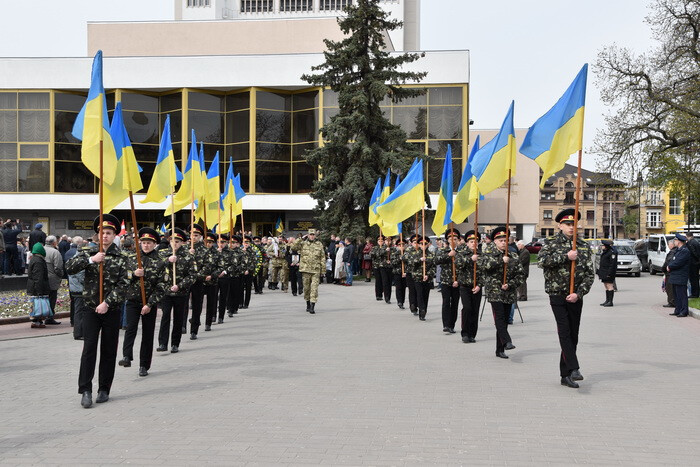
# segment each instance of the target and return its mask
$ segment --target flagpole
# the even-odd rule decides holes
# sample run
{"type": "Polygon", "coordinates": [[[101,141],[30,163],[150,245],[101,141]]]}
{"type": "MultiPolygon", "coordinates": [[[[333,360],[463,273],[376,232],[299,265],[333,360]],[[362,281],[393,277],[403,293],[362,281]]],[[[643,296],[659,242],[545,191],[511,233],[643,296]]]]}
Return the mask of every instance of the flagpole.
{"type": "MultiPolygon", "coordinates": [[[[142,264],[139,238],[136,218],[135,209],[135,205],[133,197],[133,193],[130,186],[129,193],[132,223],[134,231],[135,250],[136,250],[137,267],[142,270],[142,264]]],[[[144,276],[139,277],[141,298],[143,306],[146,306],[146,298],[144,276]]],[[[129,168],[129,164],[125,162],[125,169],[129,183],[131,186],[131,178],[129,168]]]]}
{"type": "MultiPolygon", "coordinates": [[[[450,236],[450,246],[453,251],[455,249],[454,244],[454,222],[450,222],[451,231],[450,236]]],[[[453,256],[452,259],[452,270],[453,282],[457,281],[456,277],[456,273],[455,256],[453,256]]]]}
{"type": "Polygon", "coordinates": [[[230,202],[229,223],[229,248],[233,247],[232,246],[232,238],[234,234],[233,229],[234,225],[233,224],[233,206],[232,202],[230,202]]]}
{"type": "Polygon", "coordinates": [[[418,230],[418,214],[416,211],[415,215],[414,224],[414,229],[413,229],[416,234],[417,234],[418,230]]]}
{"type": "Polygon", "coordinates": [[[240,212],[241,220],[241,225],[242,239],[244,239],[245,235],[244,223],[244,219],[242,205],[241,206],[241,214],[240,212]]]}
{"type": "MultiPolygon", "coordinates": [[[[404,247],[402,231],[401,229],[400,234],[400,247],[401,255],[403,258],[404,251],[404,247]]],[[[402,278],[405,273],[405,266],[404,261],[405,260],[401,259],[401,268],[402,278]]]]}
{"type": "MultiPolygon", "coordinates": [[[[203,215],[204,225],[205,235],[207,234],[208,230],[208,226],[206,214],[206,205],[205,208],[203,211],[203,215]]],[[[201,204],[201,199],[200,202],[201,204]]],[[[218,248],[218,245],[217,246],[218,248]]]]}
{"type": "Polygon", "coordinates": [[[420,243],[422,243],[423,258],[423,277],[427,276],[426,275],[426,260],[425,253],[426,249],[425,240],[425,203],[423,203],[423,205],[421,209],[422,227],[422,236],[421,234],[423,241],[420,243]]]}
{"type": "Polygon", "coordinates": [[[194,169],[194,164],[190,167],[190,172],[192,181],[191,204],[191,224],[190,241],[190,245],[191,249],[194,249],[194,240],[193,236],[194,232],[194,206],[195,196],[194,177],[193,173],[194,169]]]}
{"type": "MultiPolygon", "coordinates": [[[[574,227],[572,243],[572,250],[576,251],[578,223],[578,219],[580,195],[579,196],[580,188],[582,156],[582,152],[581,148],[578,152],[578,160],[576,184],[575,201],[574,223],[574,227]]],[[[570,274],[569,294],[574,294],[576,260],[573,261],[571,261],[570,274]]]]}
{"type": "MultiPolygon", "coordinates": [[[[217,226],[217,248],[219,248],[219,246],[218,242],[220,242],[221,238],[221,208],[220,203],[217,202],[218,223],[217,226]]],[[[205,208],[204,212],[206,217],[206,201],[205,204],[205,208]]]]}
{"type": "MultiPolygon", "coordinates": [[[[475,247],[473,253],[475,255],[477,255],[479,245],[478,222],[479,202],[479,198],[477,197],[475,208],[475,221],[474,225],[475,239],[475,247]]],[[[475,261],[473,265],[473,286],[476,287],[477,285],[477,262],[475,261]]]]}
{"type": "MultiPolygon", "coordinates": [[[[506,248],[504,253],[504,257],[509,255],[508,247],[509,249],[509,240],[510,230],[509,221],[511,198],[511,170],[509,167],[508,176],[508,182],[507,203],[506,226],[506,248]]],[[[507,268],[508,264],[504,263],[503,278],[503,284],[505,285],[507,282],[507,268]]]]}
{"type": "MultiPolygon", "coordinates": [[[[99,181],[99,225],[98,234],[99,238],[98,242],[99,246],[99,252],[103,254],[104,250],[102,239],[103,231],[103,203],[104,205],[103,197],[104,193],[103,170],[104,170],[103,165],[103,143],[102,130],[103,132],[102,112],[100,112],[100,133],[99,148],[100,152],[99,165],[100,174],[99,181]]],[[[99,263],[99,286],[100,288],[99,299],[100,305],[104,300],[104,287],[103,283],[104,279],[104,260],[99,263]]]]}
{"type": "MultiPolygon", "coordinates": [[[[171,220],[171,245],[174,256],[176,251],[174,247],[175,227],[175,214],[174,193],[175,195],[174,189],[171,192],[171,201],[172,205],[171,220]]],[[[173,263],[173,286],[177,285],[176,284],[176,262],[173,263]]]]}

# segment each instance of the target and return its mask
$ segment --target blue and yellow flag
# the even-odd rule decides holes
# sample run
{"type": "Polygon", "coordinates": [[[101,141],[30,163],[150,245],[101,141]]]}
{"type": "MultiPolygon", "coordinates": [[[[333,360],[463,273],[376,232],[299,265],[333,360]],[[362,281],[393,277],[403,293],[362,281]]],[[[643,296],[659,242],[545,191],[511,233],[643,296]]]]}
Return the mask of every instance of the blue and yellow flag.
{"type": "MultiPolygon", "coordinates": [[[[206,210],[207,220],[212,219],[218,219],[219,211],[225,209],[221,204],[220,179],[220,161],[219,152],[217,151],[207,173],[205,184],[206,197],[203,204],[206,210]]],[[[201,146],[202,152],[203,154],[203,146],[201,146]]],[[[221,230],[222,234],[226,230],[221,230]]]]}
{"type": "Polygon", "coordinates": [[[385,222],[377,212],[376,207],[387,199],[391,192],[391,174],[390,169],[387,169],[387,173],[383,184],[380,193],[379,201],[374,208],[374,212],[378,215],[378,220],[377,224],[383,232],[385,222]]]}
{"type": "Polygon", "coordinates": [[[423,208],[425,200],[424,195],[424,184],[423,161],[419,160],[407,173],[406,177],[396,189],[384,202],[377,207],[377,213],[384,222],[395,224],[401,222],[423,208]]]}
{"type": "Polygon", "coordinates": [[[168,224],[162,223],[162,224],[159,230],[161,235],[165,235],[169,230],[170,228],[170,224],[168,224]]]}
{"type": "Polygon", "coordinates": [[[369,226],[377,225],[380,219],[375,210],[378,205],[382,189],[382,182],[380,177],[376,184],[373,192],[370,198],[368,213],[368,218],[369,226]]]}
{"type": "MultiPolygon", "coordinates": [[[[399,176],[397,173],[397,178],[395,182],[395,187],[394,189],[396,190],[400,184],[401,180],[400,174],[399,176]]],[[[399,222],[397,225],[397,234],[399,234],[401,233],[403,229],[402,222],[399,222]]]]}
{"type": "Polygon", "coordinates": [[[275,231],[278,233],[283,233],[284,231],[284,225],[280,216],[278,218],[275,225],[275,231]]]}
{"type": "Polygon", "coordinates": [[[190,205],[195,201],[199,201],[204,196],[204,183],[202,179],[202,172],[200,166],[200,160],[196,144],[195,133],[192,129],[190,150],[182,182],[178,191],[175,195],[174,200],[166,209],[164,216],[170,215],[173,211],[176,212],[190,205]]]}
{"type": "Polygon", "coordinates": [[[495,137],[476,152],[472,166],[472,172],[475,176],[480,194],[486,194],[501,186],[509,177],[515,175],[516,153],[515,135],[513,122],[514,102],[512,102],[499,132],[495,137]]]}
{"type": "Polygon", "coordinates": [[[457,224],[462,223],[476,208],[476,201],[479,195],[477,183],[472,171],[472,166],[475,154],[480,149],[480,140],[479,135],[477,135],[463,172],[457,192],[455,197],[451,220],[457,224]]]}
{"type": "MultiPolygon", "coordinates": [[[[225,188],[221,200],[223,212],[221,219],[232,220],[238,215],[242,213],[242,203],[241,198],[246,195],[240,187],[240,182],[239,175],[234,175],[233,161],[230,158],[227,174],[225,181],[225,188]]],[[[227,225],[222,226],[222,232],[228,232],[228,226],[234,222],[232,222],[227,225]]]]}
{"type": "Polygon", "coordinates": [[[444,163],[436,213],[432,225],[432,229],[435,235],[440,235],[445,231],[445,227],[451,222],[453,207],[453,174],[451,150],[451,145],[448,145],[444,163]]]}
{"type": "Polygon", "coordinates": [[[176,185],[183,177],[176,164],[171,141],[170,120],[169,114],[166,119],[160,143],[158,158],[146,196],[140,203],[154,202],[158,203],[162,202],[173,193],[176,185]]]}
{"type": "Polygon", "coordinates": [[[136,161],[134,152],[123,121],[121,102],[117,102],[114,113],[110,130],[110,134],[116,150],[117,164],[112,183],[105,183],[104,187],[103,204],[104,211],[108,212],[112,210],[123,201],[129,197],[129,192],[137,192],[143,188],[140,173],[142,170],[136,161]]]}
{"type": "Polygon", "coordinates": [[[586,86],[588,65],[585,64],[564,94],[550,110],[536,121],[529,129],[520,148],[520,152],[537,163],[543,171],[540,185],[542,189],[548,178],[563,168],[570,155],[582,149],[586,86]]]}
{"type": "Polygon", "coordinates": [[[102,141],[102,155],[103,161],[102,178],[105,183],[113,183],[115,178],[117,165],[117,157],[113,141],[110,134],[104,87],[103,86],[102,53],[100,49],[94,57],[92,68],[91,84],[86,101],[79,113],[73,126],[72,135],[82,141],[81,152],[81,160],[91,173],[100,179],[100,141],[102,141]]]}

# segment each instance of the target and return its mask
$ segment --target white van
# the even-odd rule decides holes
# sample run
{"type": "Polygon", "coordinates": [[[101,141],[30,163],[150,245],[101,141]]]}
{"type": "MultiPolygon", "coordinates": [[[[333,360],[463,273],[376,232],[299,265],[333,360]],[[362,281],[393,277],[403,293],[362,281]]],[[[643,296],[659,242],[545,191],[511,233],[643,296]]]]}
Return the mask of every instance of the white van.
{"type": "Polygon", "coordinates": [[[666,256],[669,250],[668,241],[676,237],[673,235],[649,235],[648,240],[648,268],[651,274],[654,275],[658,272],[663,272],[662,267],[665,261],[666,256]]]}

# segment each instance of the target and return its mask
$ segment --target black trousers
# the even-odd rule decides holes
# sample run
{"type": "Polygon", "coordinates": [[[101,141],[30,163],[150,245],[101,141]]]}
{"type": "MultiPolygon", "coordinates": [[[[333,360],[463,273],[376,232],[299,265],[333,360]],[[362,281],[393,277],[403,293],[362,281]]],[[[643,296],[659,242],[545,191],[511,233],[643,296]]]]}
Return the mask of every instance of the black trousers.
{"type": "Polygon", "coordinates": [[[56,311],[56,306],[58,290],[49,290],[49,294],[48,294],[50,306],[53,313],[54,315],[56,311]]]}
{"type": "Polygon", "coordinates": [[[205,324],[210,325],[216,320],[217,304],[217,284],[204,284],[204,294],[206,298],[206,313],[205,324]]]}
{"type": "Polygon", "coordinates": [[[458,314],[458,309],[460,297],[460,289],[461,288],[443,284],[441,288],[442,302],[442,318],[443,326],[451,329],[455,327],[458,314]]]}
{"type": "Polygon", "coordinates": [[[241,276],[241,285],[242,289],[241,300],[240,304],[247,308],[249,305],[251,297],[252,284],[253,280],[253,276],[249,273],[250,274],[241,276]]]}
{"type": "Polygon", "coordinates": [[[123,346],[123,356],[133,360],[133,348],[140,319],[142,326],[139,366],[144,367],[148,370],[151,366],[153,350],[153,345],[157,312],[157,307],[152,308],[150,312],[141,316],[142,303],[138,301],[127,300],[126,305],[127,328],[125,332],[123,346]]]}
{"type": "Polygon", "coordinates": [[[681,285],[672,284],[674,291],[675,304],[675,308],[674,312],[677,314],[687,315],[689,313],[688,302],[687,287],[685,284],[681,285]]]}
{"type": "Polygon", "coordinates": [[[550,303],[556,322],[559,341],[561,349],[560,364],[560,374],[562,377],[569,376],[573,370],[579,370],[579,364],[576,353],[583,302],[581,298],[575,303],[570,303],[566,301],[566,295],[550,295],[550,303]]]}
{"type": "Polygon", "coordinates": [[[73,313],[71,320],[73,324],[73,335],[75,339],[82,338],[83,336],[83,325],[84,303],[84,298],[82,297],[82,293],[78,292],[76,293],[70,293],[71,308],[73,313]]]}
{"type": "Polygon", "coordinates": [[[291,285],[291,290],[294,295],[299,295],[303,293],[303,282],[301,274],[299,271],[299,266],[289,266],[289,277],[291,285]]]}
{"type": "Polygon", "coordinates": [[[162,300],[160,304],[162,312],[158,339],[160,345],[168,347],[169,336],[173,346],[179,346],[181,341],[183,323],[187,302],[187,296],[170,296],[166,295],[162,300]],[[171,314],[173,323],[172,336],[170,332],[170,328],[171,314]]]}
{"type": "Polygon", "coordinates": [[[229,297],[229,292],[231,280],[229,276],[226,275],[218,279],[217,290],[218,288],[218,318],[223,319],[225,314],[229,297]]]}
{"type": "Polygon", "coordinates": [[[377,299],[381,299],[383,294],[384,287],[383,282],[383,277],[381,273],[381,268],[373,268],[373,274],[375,278],[375,296],[377,299]]]}
{"type": "Polygon", "coordinates": [[[417,311],[417,299],[415,286],[415,282],[413,279],[412,274],[407,273],[405,279],[408,290],[409,300],[409,306],[411,311],[417,311]]]}
{"type": "Polygon", "coordinates": [[[427,312],[430,290],[431,283],[428,281],[414,281],[414,287],[416,295],[416,303],[419,313],[419,317],[425,317],[427,312]]]}
{"type": "Polygon", "coordinates": [[[505,344],[512,341],[508,331],[508,321],[512,304],[511,303],[495,302],[491,302],[492,311],[494,319],[494,323],[496,328],[496,352],[504,352],[505,348],[505,344]]]}
{"type": "Polygon", "coordinates": [[[384,299],[387,302],[391,300],[392,288],[392,282],[393,274],[391,268],[381,267],[379,270],[382,280],[382,291],[384,299]]]}
{"type": "Polygon", "coordinates": [[[406,278],[402,277],[402,273],[397,273],[393,275],[395,289],[395,293],[396,299],[398,304],[403,304],[405,300],[406,282],[406,278]]]}
{"type": "Polygon", "coordinates": [[[253,283],[254,289],[256,294],[260,294],[263,293],[263,290],[265,279],[263,275],[263,269],[261,266],[259,270],[253,277],[253,283]]]}
{"type": "Polygon", "coordinates": [[[482,294],[482,290],[475,294],[467,286],[461,285],[459,287],[459,292],[462,304],[461,329],[461,336],[475,338],[478,330],[479,315],[479,311],[482,294]]]}
{"type": "Polygon", "coordinates": [[[227,301],[227,309],[229,313],[237,313],[242,299],[243,293],[243,289],[242,276],[234,276],[230,278],[229,289],[229,295],[227,301]]]}
{"type": "MultiPolygon", "coordinates": [[[[201,316],[203,307],[204,293],[204,284],[200,281],[196,281],[191,287],[190,291],[191,297],[191,307],[192,315],[190,323],[190,332],[196,334],[201,324],[201,316]]],[[[185,329],[187,324],[188,323],[183,322],[185,329]]]]}
{"type": "Polygon", "coordinates": [[[97,314],[94,307],[84,305],[83,310],[83,348],[81,358],[78,382],[78,392],[92,391],[92,380],[94,376],[97,358],[98,340],[100,357],[98,383],[98,391],[110,392],[114,376],[117,355],[122,303],[109,308],[105,314],[97,314]]]}
{"type": "Polygon", "coordinates": [[[691,289],[690,296],[694,297],[698,297],[700,292],[700,280],[699,267],[691,257],[689,269],[689,280],[691,289]]]}

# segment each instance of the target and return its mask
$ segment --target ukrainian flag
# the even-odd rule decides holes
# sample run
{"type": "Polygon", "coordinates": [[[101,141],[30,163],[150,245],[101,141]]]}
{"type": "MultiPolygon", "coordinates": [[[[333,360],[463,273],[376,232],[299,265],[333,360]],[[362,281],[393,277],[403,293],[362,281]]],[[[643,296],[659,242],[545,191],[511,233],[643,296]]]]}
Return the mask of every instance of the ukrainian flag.
{"type": "Polygon", "coordinates": [[[455,197],[454,204],[451,216],[451,220],[457,224],[462,223],[476,208],[476,202],[479,192],[476,180],[472,172],[472,166],[474,157],[480,146],[480,140],[479,135],[477,135],[463,172],[457,192],[455,197]]]}
{"type": "MultiPolygon", "coordinates": [[[[400,184],[401,180],[401,179],[400,175],[397,175],[397,178],[395,183],[395,187],[394,189],[396,190],[400,184]]],[[[399,222],[397,225],[397,234],[401,233],[403,229],[402,222],[399,222]]]]}
{"type": "Polygon", "coordinates": [[[379,217],[376,212],[376,207],[378,206],[381,193],[382,189],[382,185],[381,178],[379,178],[376,184],[373,192],[370,198],[370,202],[368,212],[368,218],[369,226],[375,225],[379,223],[379,217]]]}
{"type": "Polygon", "coordinates": [[[283,233],[284,231],[284,226],[280,216],[278,218],[275,225],[275,231],[278,233],[283,233]]]}
{"type": "Polygon", "coordinates": [[[204,183],[202,179],[199,156],[196,145],[195,133],[192,129],[191,134],[191,140],[192,140],[187,162],[183,176],[183,180],[179,190],[175,195],[173,203],[169,205],[164,214],[166,216],[178,211],[193,203],[193,200],[197,201],[204,195],[204,183]]]}
{"type": "Polygon", "coordinates": [[[448,145],[444,163],[437,207],[435,217],[432,225],[432,229],[435,235],[439,235],[445,231],[445,226],[450,223],[453,209],[453,175],[451,149],[451,145],[448,145]]]}
{"type": "MultiPolygon", "coordinates": [[[[387,199],[391,192],[390,173],[390,169],[387,169],[387,173],[380,193],[379,201],[374,209],[375,214],[377,214],[376,207],[387,199]]],[[[385,222],[378,214],[378,220],[377,224],[383,231],[385,222]]]]}
{"type": "Polygon", "coordinates": [[[549,177],[563,168],[570,155],[582,149],[583,130],[587,73],[588,65],[585,64],[564,94],[550,110],[536,121],[529,129],[520,148],[520,152],[537,163],[543,171],[540,185],[541,189],[549,177]]]}
{"type": "Polygon", "coordinates": [[[110,133],[104,87],[103,86],[102,52],[100,49],[94,57],[92,69],[91,83],[87,99],[76,119],[72,132],[73,136],[82,141],[81,152],[81,160],[91,173],[100,179],[100,141],[102,141],[102,178],[105,183],[113,183],[116,175],[117,159],[115,148],[110,133]]]}
{"type": "MultiPolygon", "coordinates": [[[[233,219],[242,212],[242,203],[236,197],[236,184],[239,183],[234,175],[233,163],[231,159],[227,173],[224,192],[221,198],[221,202],[223,205],[223,213],[222,218],[234,220],[233,219]]],[[[223,225],[222,232],[228,232],[228,227],[223,225]]]]}
{"type": "MultiPolygon", "coordinates": [[[[381,227],[381,231],[383,235],[388,236],[393,236],[398,235],[398,223],[391,223],[387,221],[380,219],[379,223],[381,227]]],[[[382,201],[386,199],[390,196],[391,192],[390,177],[390,171],[388,171],[386,176],[384,188],[381,195],[382,201]]]]}
{"type": "Polygon", "coordinates": [[[409,217],[419,210],[423,208],[425,200],[424,195],[424,184],[423,161],[419,160],[407,173],[406,177],[396,189],[385,201],[376,208],[377,214],[381,217],[384,222],[393,223],[397,223],[401,222],[409,217]]]}
{"type": "Polygon", "coordinates": [[[114,174],[114,179],[111,184],[105,183],[103,200],[105,213],[112,210],[129,196],[129,192],[137,192],[143,188],[141,178],[139,174],[142,170],[136,161],[134,152],[132,147],[123,121],[121,102],[118,102],[116,105],[110,130],[110,134],[116,150],[117,164],[114,174]]]}
{"type": "Polygon", "coordinates": [[[475,153],[472,168],[472,172],[476,179],[480,193],[486,194],[501,186],[511,176],[515,175],[516,153],[515,137],[513,120],[514,102],[512,102],[498,134],[489,142],[475,153]]]}
{"type": "MultiPolygon", "coordinates": [[[[205,184],[206,197],[204,205],[206,210],[206,215],[208,219],[218,218],[219,210],[225,208],[221,206],[220,179],[219,163],[220,164],[219,152],[217,151],[207,173],[205,184]]],[[[203,156],[203,145],[201,145],[202,151],[202,158],[203,156]]]]}
{"type": "Polygon", "coordinates": [[[170,122],[170,116],[167,115],[160,143],[159,152],[157,162],[146,196],[140,203],[154,202],[158,203],[162,202],[170,195],[174,192],[174,188],[183,177],[176,165],[171,141],[170,122]]]}

